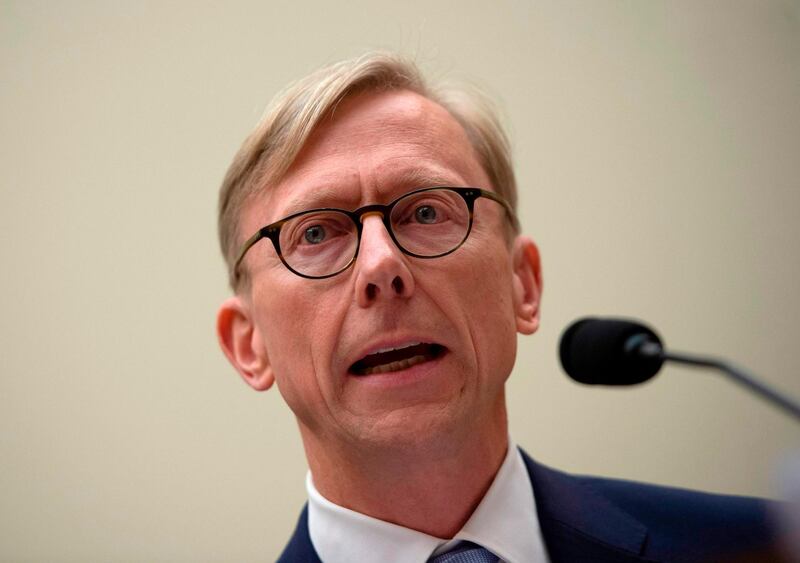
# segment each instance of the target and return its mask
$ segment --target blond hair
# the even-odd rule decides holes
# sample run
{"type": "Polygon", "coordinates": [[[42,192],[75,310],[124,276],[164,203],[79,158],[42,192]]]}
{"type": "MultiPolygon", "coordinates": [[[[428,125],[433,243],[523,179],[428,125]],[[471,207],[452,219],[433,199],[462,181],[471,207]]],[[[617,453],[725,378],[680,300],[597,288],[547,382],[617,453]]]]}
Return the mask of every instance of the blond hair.
{"type": "Polygon", "coordinates": [[[376,52],[325,67],[291,85],[273,99],[257,126],[246,139],[236,154],[225,176],[219,193],[218,227],[221,249],[228,268],[230,286],[236,291],[247,275],[236,276],[235,261],[243,236],[239,231],[239,221],[242,210],[249,199],[279,181],[292,164],[315,128],[341,100],[350,95],[366,91],[411,90],[443,106],[462,125],[492,184],[492,188],[516,209],[516,183],[511,160],[509,143],[490,101],[476,89],[445,87],[429,88],[415,64],[395,54],[376,52]]]}

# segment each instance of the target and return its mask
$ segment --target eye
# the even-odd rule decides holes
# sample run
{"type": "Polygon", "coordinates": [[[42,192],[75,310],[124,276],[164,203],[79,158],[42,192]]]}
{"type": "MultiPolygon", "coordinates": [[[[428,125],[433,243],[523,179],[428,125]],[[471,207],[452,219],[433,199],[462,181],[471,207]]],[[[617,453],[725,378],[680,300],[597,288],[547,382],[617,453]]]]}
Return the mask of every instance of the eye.
{"type": "Polygon", "coordinates": [[[326,232],[323,226],[319,225],[313,225],[305,229],[304,234],[304,240],[310,244],[320,244],[325,240],[326,236],[326,232]]]}
{"type": "Polygon", "coordinates": [[[421,205],[415,209],[414,215],[417,222],[424,224],[431,224],[436,222],[437,217],[437,213],[436,209],[432,206],[428,205],[421,205]]]}
{"type": "Polygon", "coordinates": [[[318,252],[322,249],[332,250],[338,244],[349,241],[355,234],[355,226],[348,216],[338,211],[313,211],[313,212],[300,215],[287,221],[281,230],[280,239],[281,250],[286,254],[297,252],[318,252]]]}

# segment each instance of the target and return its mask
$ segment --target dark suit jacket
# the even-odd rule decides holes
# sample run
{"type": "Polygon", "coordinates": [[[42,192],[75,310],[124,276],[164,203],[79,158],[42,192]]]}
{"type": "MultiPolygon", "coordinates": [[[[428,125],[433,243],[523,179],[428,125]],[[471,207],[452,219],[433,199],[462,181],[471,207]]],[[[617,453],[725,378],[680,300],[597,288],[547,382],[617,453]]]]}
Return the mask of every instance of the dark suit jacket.
{"type": "MultiPolygon", "coordinates": [[[[523,457],[532,482],[539,521],[551,563],[619,563],[660,561],[665,562],[756,562],[781,561],[774,550],[775,538],[769,521],[767,502],[758,499],[710,494],[610,479],[575,476],[560,472],[537,463],[523,452],[523,457]]],[[[301,514],[294,534],[278,561],[282,563],[320,562],[309,537],[306,506],[301,514]]]]}

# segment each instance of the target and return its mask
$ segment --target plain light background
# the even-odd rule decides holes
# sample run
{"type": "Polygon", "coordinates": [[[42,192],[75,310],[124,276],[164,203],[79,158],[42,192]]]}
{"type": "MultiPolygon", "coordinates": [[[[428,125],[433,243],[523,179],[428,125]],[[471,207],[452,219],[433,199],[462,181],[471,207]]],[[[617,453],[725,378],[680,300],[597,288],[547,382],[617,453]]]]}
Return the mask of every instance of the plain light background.
{"type": "Polygon", "coordinates": [[[508,386],[512,434],[535,458],[563,469],[732,493],[779,495],[776,474],[800,444],[800,426],[720,376],[671,367],[649,384],[630,390],[589,389],[572,383],[562,374],[555,354],[560,331],[575,318],[587,314],[626,315],[649,320],[674,349],[728,356],[793,397],[800,396],[798,341],[800,260],[800,5],[796,2],[538,2],[352,1],[348,2],[0,2],[0,308],[0,424],[0,559],[7,561],[265,561],[279,555],[304,500],[305,461],[293,418],[276,390],[258,395],[241,382],[218,348],[213,330],[216,307],[229,293],[214,231],[217,190],[230,159],[275,92],[319,66],[375,48],[398,50],[415,58],[431,78],[467,79],[487,89],[498,102],[515,147],[523,227],[541,246],[545,279],[542,330],[519,341],[518,362],[508,386]]]}

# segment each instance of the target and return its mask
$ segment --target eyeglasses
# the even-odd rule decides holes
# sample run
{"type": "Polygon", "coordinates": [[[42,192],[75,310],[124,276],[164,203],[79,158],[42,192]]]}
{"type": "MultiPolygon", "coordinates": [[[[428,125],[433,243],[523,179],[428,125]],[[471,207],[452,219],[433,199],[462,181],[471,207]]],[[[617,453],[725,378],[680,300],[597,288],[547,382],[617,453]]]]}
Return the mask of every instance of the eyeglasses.
{"type": "Polygon", "coordinates": [[[371,215],[380,216],[393,241],[404,254],[419,258],[437,258],[452,253],[462,245],[471,232],[475,201],[482,196],[502,205],[516,229],[518,223],[512,208],[506,200],[492,192],[473,187],[432,187],[415,190],[396,199],[387,205],[373,204],[350,211],[333,208],[320,208],[300,212],[263,227],[245,242],[235,263],[234,270],[237,280],[239,266],[248,250],[263,238],[269,238],[282,262],[290,271],[304,278],[321,279],[334,276],[344,271],[355,262],[359,250],[364,218],[371,215]]]}

